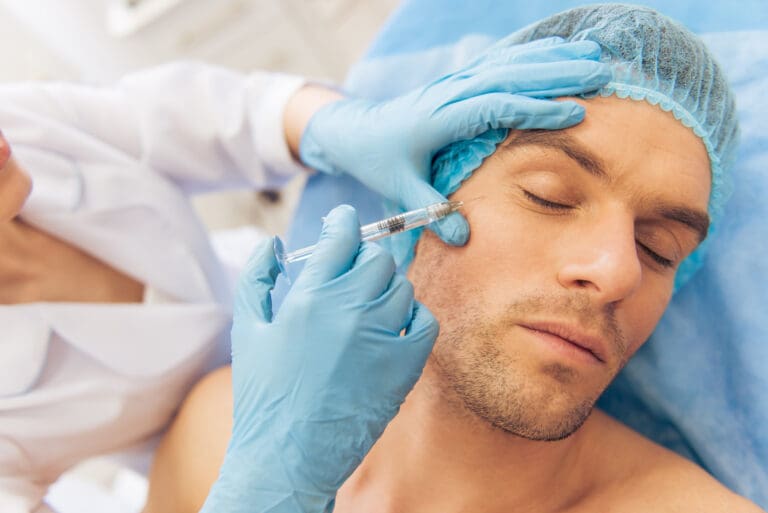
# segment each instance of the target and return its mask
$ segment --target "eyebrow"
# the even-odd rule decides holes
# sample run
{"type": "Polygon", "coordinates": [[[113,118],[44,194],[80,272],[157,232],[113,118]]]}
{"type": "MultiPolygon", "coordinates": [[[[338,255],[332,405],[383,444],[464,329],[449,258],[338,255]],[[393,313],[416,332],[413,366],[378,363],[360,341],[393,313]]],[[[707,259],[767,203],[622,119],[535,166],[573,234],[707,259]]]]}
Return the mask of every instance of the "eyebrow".
{"type": "MultiPolygon", "coordinates": [[[[514,136],[499,147],[500,152],[511,151],[520,146],[535,146],[559,150],[591,175],[605,182],[610,181],[610,177],[602,160],[568,134],[564,132],[539,129],[518,131],[514,136]]],[[[696,233],[699,244],[706,238],[710,223],[710,219],[707,213],[699,210],[681,206],[662,205],[655,210],[660,217],[682,224],[696,233]]]]}
{"type": "Polygon", "coordinates": [[[669,207],[665,206],[658,209],[658,213],[663,217],[670,220],[675,221],[684,225],[696,232],[699,244],[706,238],[709,229],[710,219],[706,213],[685,207],[669,207]]]}

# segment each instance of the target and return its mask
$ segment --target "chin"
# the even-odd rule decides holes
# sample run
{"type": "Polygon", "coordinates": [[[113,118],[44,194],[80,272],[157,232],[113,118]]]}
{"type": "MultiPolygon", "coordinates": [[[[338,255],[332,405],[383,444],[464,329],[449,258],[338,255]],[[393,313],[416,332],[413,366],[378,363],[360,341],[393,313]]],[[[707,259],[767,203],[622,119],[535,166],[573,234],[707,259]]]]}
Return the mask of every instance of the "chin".
{"type": "Polygon", "coordinates": [[[595,401],[594,394],[587,398],[574,395],[571,391],[563,390],[562,386],[548,384],[537,392],[525,393],[517,397],[508,397],[507,408],[485,408],[486,420],[499,429],[522,438],[537,441],[555,441],[564,439],[575,433],[586,422],[594,408],[595,401]]]}
{"type": "Polygon", "coordinates": [[[601,390],[586,389],[583,380],[574,379],[573,370],[561,365],[540,368],[523,366],[498,353],[488,358],[452,358],[448,354],[435,359],[444,378],[464,408],[488,425],[518,437],[538,441],[554,441],[566,438],[576,432],[586,421],[591,413],[601,390]]]}

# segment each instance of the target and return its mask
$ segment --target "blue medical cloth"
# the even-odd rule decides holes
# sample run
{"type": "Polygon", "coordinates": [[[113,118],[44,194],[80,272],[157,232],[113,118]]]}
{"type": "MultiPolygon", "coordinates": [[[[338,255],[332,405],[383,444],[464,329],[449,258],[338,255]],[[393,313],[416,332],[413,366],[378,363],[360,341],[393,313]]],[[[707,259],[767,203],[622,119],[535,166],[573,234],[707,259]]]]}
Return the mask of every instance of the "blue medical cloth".
{"type": "MultiPolygon", "coordinates": [[[[564,10],[582,5],[601,3],[569,0],[526,1],[516,0],[501,2],[493,0],[406,0],[399,7],[384,26],[366,54],[365,60],[393,55],[416,52],[453,43],[466,34],[477,33],[499,38],[536,21],[564,10]]],[[[768,25],[768,11],[765,0],[741,0],[736,4],[725,1],[677,0],[648,0],[628,3],[652,8],[682,23],[694,32],[699,33],[741,30],[764,30],[768,25]]]]}

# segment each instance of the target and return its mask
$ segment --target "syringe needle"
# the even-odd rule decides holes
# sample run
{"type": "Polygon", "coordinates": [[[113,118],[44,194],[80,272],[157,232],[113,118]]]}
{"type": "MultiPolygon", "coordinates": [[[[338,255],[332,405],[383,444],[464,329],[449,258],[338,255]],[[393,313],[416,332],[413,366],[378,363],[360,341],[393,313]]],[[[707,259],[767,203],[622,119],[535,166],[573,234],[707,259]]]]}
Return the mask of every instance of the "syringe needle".
{"type": "MultiPolygon", "coordinates": [[[[396,234],[427,225],[443,218],[461,208],[463,204],[461,201],[447,201],[430,205],[426,207],[406,212],[365,225],[361,227],[361,240],[366,241],[378,240],[396,234]]],[[[285,264],[301,261],[310,257],[317,245],[308,246],[286,254],[282,248],[282,243],[277,243],[277,238],[275,252],[279,263],[284,270],[285,264]]]]}

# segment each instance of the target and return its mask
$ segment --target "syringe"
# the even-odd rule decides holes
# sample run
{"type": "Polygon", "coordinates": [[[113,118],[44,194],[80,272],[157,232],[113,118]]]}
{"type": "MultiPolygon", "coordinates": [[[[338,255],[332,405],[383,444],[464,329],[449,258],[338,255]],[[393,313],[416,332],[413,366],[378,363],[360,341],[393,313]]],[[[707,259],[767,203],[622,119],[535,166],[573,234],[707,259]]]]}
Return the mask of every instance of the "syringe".
{"type": "MultiPolygon", "coordinates": [[[[362,241],[371,241],[380,239],[426,225],[441,219],[461,208],[463,201],[447,201],[430,205],[426,207],[410,211],[387,218],[362,226],[360,230],[362,241]]],[[[309,258],[315,249],[316,245],[306,247],[287,253],[283,249],[282,244],[276,237],[275,253],[281,268],[285,269],[285,264],[301,261],[309,258]]]]}

